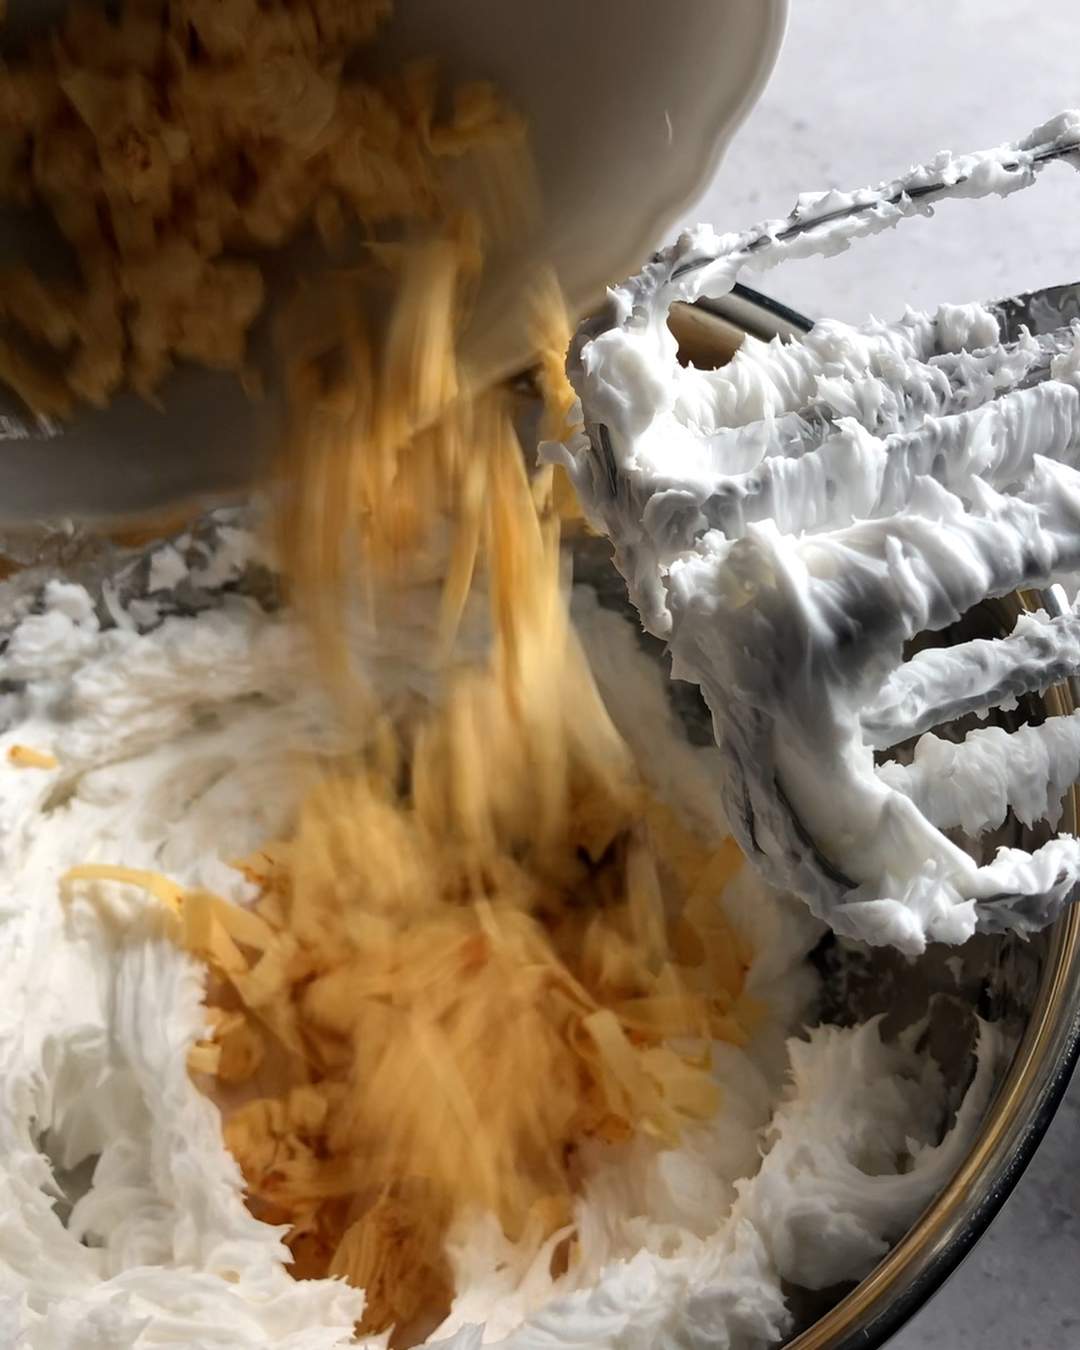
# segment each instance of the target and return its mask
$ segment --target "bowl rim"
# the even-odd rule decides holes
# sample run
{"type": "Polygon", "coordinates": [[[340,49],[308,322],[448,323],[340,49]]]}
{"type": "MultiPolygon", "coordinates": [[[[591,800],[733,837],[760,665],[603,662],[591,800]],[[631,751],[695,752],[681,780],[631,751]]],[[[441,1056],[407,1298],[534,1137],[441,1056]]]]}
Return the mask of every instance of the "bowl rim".
{"type": "MultiPolygon", "coordinates": [[[[708,144],[700,146],[697,154],[685,157],[686,167],[680,187],[672,186],[662,201],[656,203],[653,212],[641,214],[637,235],[641,245],[627,251],[628,260],[622,269],[614,269],[614,274],[620,276],[637,268],[637,259],[670,231],[674,223],[699,197],[705,187],[714,179],[731,144],[760,98],[774,73],[789,23],[789,0],[756,0],[750,8],[742,8],[743,16],[756,22],[756,58],[752,75],[743,86],[739,100],[729,111],[720,112],[727,91],[716,90],[718,105],[709,121],[715,130],[708,144]]],[[[748,288],[736,287],[737,291],[745,291],[767,307],[774,303],[748,288]]]]}
{"type": "MultiPolygon", "coordinates": [[[[1028,1021],[971,1148],[949,1183],[867,1276],[818,1320],[785,1343],[785,1350],[878,1350],[939,1290],[987,1229],[1030,1163],[1058,1108],[1080,1056],[1080,905],[1071,906],[1051,928],[1045,965],[1028,1021]]],[[[700,306],[728,327],[734,326],[763,339],[793,336],[811,329],[813,321],[750,287],[736,285],[730,295],[700,306]]],[[[1065,611],[1069,601],[1060,586],[1019,593],[1014,598],[1018,611],[1045,609],[1052,617],[1065,611]]],[[[1046,692],[1050,712],[1061,715],[1080,707],[1080,680],[1070,680],[1046,692]]],[[[1080,785],[1073,785],[1065,800],[1064,829],[1080,833],[1080,785]]]]}

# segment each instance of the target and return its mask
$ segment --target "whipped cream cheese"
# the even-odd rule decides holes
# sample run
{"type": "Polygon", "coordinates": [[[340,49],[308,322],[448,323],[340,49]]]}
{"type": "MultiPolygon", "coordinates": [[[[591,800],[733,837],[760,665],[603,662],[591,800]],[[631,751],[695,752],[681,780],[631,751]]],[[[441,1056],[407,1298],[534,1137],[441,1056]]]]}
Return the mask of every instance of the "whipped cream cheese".
{"type": "MultiPolygon", "coordinates": [[[[303,634],[289,612],[261,606],[244,591],[263,563],[248,532],[229,517],[206,539],[186,537],[153,551],[134,596],[122,573],[96,593],[59,580],[25,593],[0,654],[0,979],[0,1338],[36,1350],[89,1350],[138,1344],[325,1350],[350,1343],[364,1295],[336,1281],[293,1281],[281,1233],[247,1213],[238,1169],[223,1145],[218,1110],[189,1079],[185,1055],[204,1029],[201,968],[166,939],[147,898],[113,882],[80,887],[63,900],[58,879],[70,865],[97,861],[156,869],[244,904],[248,885],[224,863],[289,828],[312,749],[338,750],[350,742],[310,671],[303,634]],[[13,743],[54,754],[56,768],[18,768],[6,759],[13,743]]],[[[818,980],[805,960],[821,926],[745,869],[719,899],[757,953],[747,986],[767,1005],[766,1023],[747,1049],[716,1045],[713,1068],[725,1091],[718,1116],[670,1151],[644,1141],[590,1152],[576,1217],[580,1255],[566,1275],[551,1276],[548,1252],[512,1247],[486,1216],[464,1217],[452,1236],[457,1298],[435,1341],[463,1350],[478,1344],[634,1347],[660,1336],[675,1344],[749,1350],[773,1343],[791,1328],[784,1283],[820,1288],[863,1275],[941,1186],[970,1142],[993,1082],[994,1046],[984,1034],[976,1076],[943,1144],[947,1093],[933,1064],[910,1037],[886,1044],[877,1025],[821,1028],[791,1040],[812,1013],[818,980]]],[[[604,697],[651,783],[686,819],[723,831],[717,805],[718,752],[691,748],[675,728],[661,670],[639,652],[631,626],[578,590],[572,611],[604,697]]],[[[375,681],[429,698],[431,677],[415,654],[438,620],[434,586],[403,603],[391,646],[383,647],[357,623],[357,650],[375,681]]],[[[467,614],[465,631],[482,641],[483,620],[467,614]]]]}

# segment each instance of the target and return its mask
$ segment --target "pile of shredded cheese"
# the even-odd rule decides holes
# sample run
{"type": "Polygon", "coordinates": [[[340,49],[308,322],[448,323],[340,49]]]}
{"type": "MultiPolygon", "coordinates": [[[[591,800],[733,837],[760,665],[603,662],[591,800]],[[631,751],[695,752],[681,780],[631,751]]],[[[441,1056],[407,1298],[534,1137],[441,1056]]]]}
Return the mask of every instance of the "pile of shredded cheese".
{"type": "Polygon", "coordinates": [[[742,986],[752,955],[716,909],[716,898],[740,864],[737,848],[697,839],[649,794],[605,709],[572,629],[559,579],[557,533],[537,516],[520,452],[496,457],[499,490],[485,502],[499,549],[489,575],[495,638],[487,664],[449,675],[441,704],[420,718],[379,722],[370,754],[326,767],[314,783],[291,835],[238,864],[260,893],[251,911],[201,891],[186,893],[163,877],[99,865],[75,868],[66,883],[110,879],[145,886],[175,914],[175,938],[210,966],[211,1036],[192,1051],[191,1064],[223,1107],[225,1139],[244,1170],[253,1210],[269,1222],[287,1224],[298,1276],[340,1274],[367,1291],[364,1329],[396,1328],[399,1339],[414,1340],[443,1320],[454,1294],[444,1242],[452,1221],[466,1213],[494,1214],[509,1240],[539,1245],[562,1231],[557,1261],[572,1262],[576,1151],[588,1140],[622,1143],[638,1133],[673,1148],[684,1125],[709,1121],[719,1106],[710,1050],[715,1041],[745,1044],[759,1011],[742,986]]]}
{"type": "Polygon", "coordinates": [[[483,788],[468,720],[488,702],[475,684],[453,700],[453,711],[422,727],[407,788],[393,759],[322,781],[303,808],[294,836],[238,864],[261,893],[251,911],[202,891],[184,892],[160,876],[97,865],[73,869],[65,882],[115,880],[147,887],[174,913],[174,936],[214,972],[208,1002],[212,1035],[192,1050],[190,1068],[215,1080],[228,1145],[242,1166],[254,1212],[268,1222],[287,1224],[297,1277],[340,1274],[367,1293],[364,1329],[397,1328],[412,1340],[444,1319],[454,1292],[443,1243],[452,1220],[464,1213],[494,1213],[510,1241],[540,1244],[561,1229],[567,1241],[556,1259],[571,1262],[577,1151],[588,1139],[622,1144],[636,1131],[673,1148],[684,1125],[710,1120],[719,1106],[709,1047],[718,1040],[744,1045],[759,1012],[742,987],[751,955],[715,907],[716,896],[740,864],[731,846],[712,853],[649,800],[627,764],[607,783],[581,759],[573,767],[575,810],[558,823],[542,821],[526,775],[483,788]],[[471,780],[477,790],[469,816],[446,809],[446,798],[471,780]]]}

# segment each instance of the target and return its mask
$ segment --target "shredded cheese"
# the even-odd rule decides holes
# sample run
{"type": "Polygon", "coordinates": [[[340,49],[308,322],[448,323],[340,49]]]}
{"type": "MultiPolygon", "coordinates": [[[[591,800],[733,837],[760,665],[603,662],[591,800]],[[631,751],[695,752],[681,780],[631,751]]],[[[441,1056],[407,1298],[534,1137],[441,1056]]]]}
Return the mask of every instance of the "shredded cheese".
{"type": "Polygon", "coordinates": [[[9,763],[15,767],[20,768],[52,769],[59,767],[59,761],[51,752],[39,750],[29,746],[18,744],[14,744],[9,747],[7,757],[9,763]]]}

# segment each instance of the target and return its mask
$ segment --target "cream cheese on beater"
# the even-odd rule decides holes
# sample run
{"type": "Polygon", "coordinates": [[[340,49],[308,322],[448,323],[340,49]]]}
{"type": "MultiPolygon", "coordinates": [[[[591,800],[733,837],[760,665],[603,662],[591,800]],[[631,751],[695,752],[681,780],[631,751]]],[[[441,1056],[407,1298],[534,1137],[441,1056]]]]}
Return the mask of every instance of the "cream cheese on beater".
{"type": "MultiPolygon", "coordinates": [[[[876,769],[873,749],[903,739],[899,709],[919,700],[912,676],[899,703],[904,644],[922,632],[943,629],[980,601],[1075,570],[1080,562],[1080,340],[1076,332],[1002,346],[995,314],[980,305],[942,307],[935,315],[909,313],[896,325],[820,323],[798,344],[746,342],[728,366],[711,372],[682,367],[666,319],[671,303],[727,292],[743,268],[759,270],[810,252],[829,254],[927,207],[920,193],[935,183],[934,198],[1006,193],[1028,185],[1045,157],[1076,154],[1080,114],[1069,111],[1014,145],[966,157],[943,156],[879,190],[802,198],[791,218],[740,234],[691,229],[629,282],[610,291],[607,310],[578,333],[568,365],[590,433],[545,452],[567,467],[594,523],[612,538],[617,562],[646,628],[670,643],[674,675],[702,685],[728,767],[724,803],[740,841],[773,884],[794,886],[837,932],[918,952],[928,940],[962,942],[977,926],[1038,928],[1080,885],[1080,843],[1063,835],[1034,852],[1004,848],[983,867],[941,831],[954,823],[989,828],[1010,804],[1023,821],[1053,813],[1077,762],[1073,725],[1063,722],[1014,745],[988,732],[952,758],[952,779],[933,783],[918,767],[943,762],[930,739],[916,754],[916,769],[876,769]],[[980,806],[961,805],[966,785],[981,772],[997,784],[980,806]]],[[[917,731],[1048,685],[1017,643],[990,645],[954,664],[928,662],[917,731]]],[[[1026,629],[1047,671],[1063,668],[1076,649],[1075,622],[1068,616],[1026,629]]]]}

